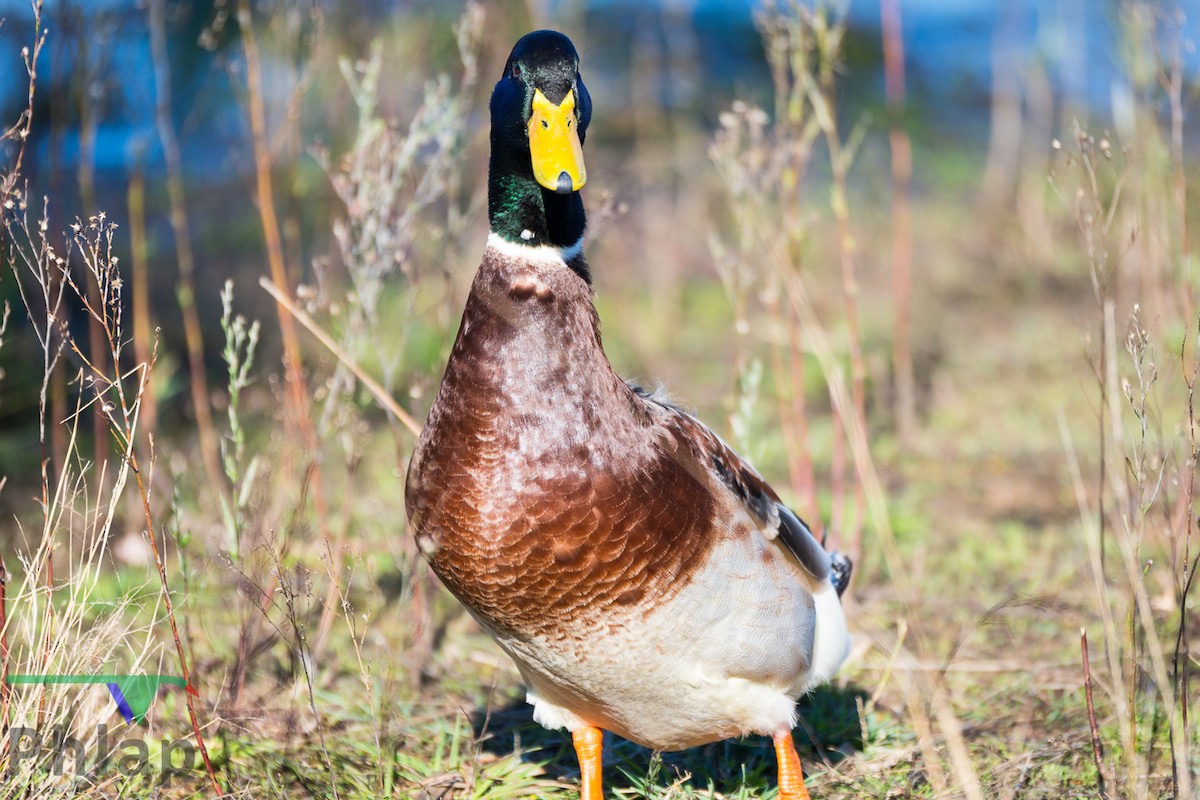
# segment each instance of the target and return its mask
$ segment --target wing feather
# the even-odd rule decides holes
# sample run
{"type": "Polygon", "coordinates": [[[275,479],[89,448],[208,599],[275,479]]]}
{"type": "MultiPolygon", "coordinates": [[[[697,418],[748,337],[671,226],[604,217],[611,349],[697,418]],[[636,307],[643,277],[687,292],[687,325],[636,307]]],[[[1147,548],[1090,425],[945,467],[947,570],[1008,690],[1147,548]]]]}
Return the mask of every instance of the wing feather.
{"type": "Polygon", "coordinates": [[[700,468],[709,471],[726,490],[732,493],[763,526],[768,537],[784,546],[816,581],[822,581],[831,576],[831,557],[803,520],[783,503],[775,492],[757,472],[710,429],[696,418],[662,396],[661,392],[650,392],[634,383],[628,383],[635,395],[667,415],[667,425],[682,442],[700,468]]]}

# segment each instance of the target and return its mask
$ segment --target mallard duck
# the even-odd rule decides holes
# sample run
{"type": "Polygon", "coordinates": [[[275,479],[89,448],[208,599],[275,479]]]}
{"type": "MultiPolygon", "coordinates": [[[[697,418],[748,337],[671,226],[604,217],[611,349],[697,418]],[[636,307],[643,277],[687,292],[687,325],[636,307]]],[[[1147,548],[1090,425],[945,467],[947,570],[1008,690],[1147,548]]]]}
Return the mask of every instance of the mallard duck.
{"type": "Polygon", "coordinates": [[[405,504],[418,547],[440,579],[516,664],[526,685],[535,720],[550,729],[569,729],[580,761],[583,800],[599,800],[603,730],[661,752],[754,733],[773,737],[778,758],[780,798],[808,798],[791,731],[796,721],[794,698],[831,678],[845,658],[849,641],[839,594],[849,577],[850,563],[823,546],[756,471],[701,422],[669,400],[618,378],[605,355],[583,243],[585,215],[580,192],[587,180],[582,149],[593,110],[575,47],[561,32],[537,31],[518,40],[492,93],[488,206],[490,232],[443,379],[409,466],[405,504]]]}

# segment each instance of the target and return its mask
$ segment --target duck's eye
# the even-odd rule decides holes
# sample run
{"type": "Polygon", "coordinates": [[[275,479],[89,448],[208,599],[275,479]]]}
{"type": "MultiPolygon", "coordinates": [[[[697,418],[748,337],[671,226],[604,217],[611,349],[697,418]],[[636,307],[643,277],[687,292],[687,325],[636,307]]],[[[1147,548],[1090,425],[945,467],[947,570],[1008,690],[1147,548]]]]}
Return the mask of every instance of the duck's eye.
{"type": "Polygon", "coordinates": [[[541,121],[542,127],[547,129],[550,127],[548,121],[544,119],[542,120],[541,121]]]}
{"type": "Polygon", "coordinates": [[[519,64],[514,63],[511,70],[511,76],[514,78],[521,78],[521,68],[519,64]]]}
{"type": "Polygon", "coordinates": [[[568,130],[572,128],[573,123],[573,119],[568,119],[567,124],[566,126],[568,130]]]}

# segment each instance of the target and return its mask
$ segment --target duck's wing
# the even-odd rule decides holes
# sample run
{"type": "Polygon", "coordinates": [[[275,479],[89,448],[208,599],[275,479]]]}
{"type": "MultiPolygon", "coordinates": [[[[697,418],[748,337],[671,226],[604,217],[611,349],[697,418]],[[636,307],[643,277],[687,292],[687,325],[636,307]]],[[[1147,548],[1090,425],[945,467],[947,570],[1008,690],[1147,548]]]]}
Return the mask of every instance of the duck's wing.
{"type": "Polygon", "coordinates": [[[831,579],[839,593],[849,575],[849,561],[837,554],[828,553],[806,523],[782,502],[776,493],[756,471],[707,426],[657,392],[651,392],[630,382],[629,387],[641,401],[651,406],[672,440],[689,460],[693,469],[704,473],[710,478],[706,483],[732,495],[760,525],[764,535],[787,549],[806,572],[817,582],[831,579]]]}

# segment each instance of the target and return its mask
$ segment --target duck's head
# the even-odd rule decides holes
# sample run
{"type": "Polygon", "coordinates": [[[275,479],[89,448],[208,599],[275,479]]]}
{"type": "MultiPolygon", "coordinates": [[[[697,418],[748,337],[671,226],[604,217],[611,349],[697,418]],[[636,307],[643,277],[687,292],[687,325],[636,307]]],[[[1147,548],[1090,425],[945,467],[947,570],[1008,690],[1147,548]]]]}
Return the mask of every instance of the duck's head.
{"type": "Polygon", "coordinates": [[[493,231],[512,241],[535,245],[549,244],[564,247],[576,244],[583,231],[583,207],[577,193],[587,181],[582,148],[591,116],[591,99],[579,73],[579,55],[566,35],[543,29],[525,35],[515,44],[491,98],[491,152],[489,183],[489,212],[493,231]]]}

